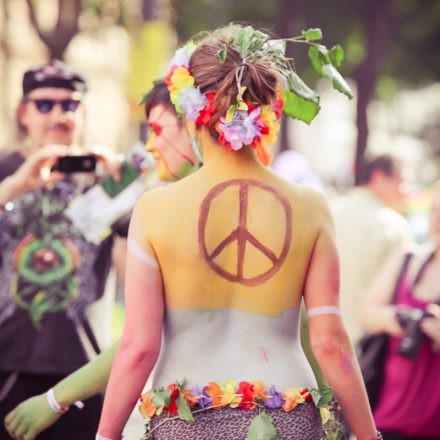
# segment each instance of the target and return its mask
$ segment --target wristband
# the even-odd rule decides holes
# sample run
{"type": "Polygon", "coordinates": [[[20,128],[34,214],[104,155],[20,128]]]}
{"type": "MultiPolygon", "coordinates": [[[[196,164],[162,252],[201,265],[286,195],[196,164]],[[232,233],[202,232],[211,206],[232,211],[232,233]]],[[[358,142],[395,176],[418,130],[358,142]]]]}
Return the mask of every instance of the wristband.
{"type": "Polygon", "coordinates": [[[54,412],[59,414],[63,414],[68,411],[69,407],[63,406],[60,405],[57,401],[54,393],[54,389],[52,387],[46,394],[49,405],[54,412]]]}
{"type": "MultiPolygon", "coordinates": [[[[95,440],[113,440],[109,438],[101,435],[102,434],[97,433],[95,437],[95,440]]],[[[121,437],[121,440],[123,440],[123,434],[121,437]]]]}
{"type": "Polygon", "coordinates": [[[371,439],[372,440],[384,440],[382,435],[380,431],[377,431],[376,435],[377,436],[371,439]]]}

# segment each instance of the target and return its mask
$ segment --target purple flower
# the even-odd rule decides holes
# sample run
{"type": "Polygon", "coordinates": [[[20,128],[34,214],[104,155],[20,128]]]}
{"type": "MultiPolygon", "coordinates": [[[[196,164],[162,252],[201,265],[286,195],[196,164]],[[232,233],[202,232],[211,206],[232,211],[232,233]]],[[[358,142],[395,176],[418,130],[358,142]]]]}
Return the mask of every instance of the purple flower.
{"type": "Polygon", "coordinates": [[[281,395],[281,394],[276,391],[274,386],[273,384],[267,392],[267,395],[271,397],[263,401],[264,406],[271,409],[275,409],[281,407],[285,401],[285,400],[281,395]]]}
{"type": "Polygon", "coordinates": [[[208,101],[205,95],[202,94],[198,88],[188,88],[179,96],[180,104],[185,113],[187,118],[194,122],[196,121],[199,115],[200,111],[207,105],[208,101]]]}
{"type": "Polygon", "coordinates": [[[212,405],[212,401],[211,397],[204,393],[200,387],[196,385],[192,389],[192,397],[197,397],[198,399],[197,403],[201,408],[205,408],[210,406],[212,405]]]}
{"type": "Polygon", "coordinates": [[[256,137],[260,137],[262,124],[258,118],[261,112],[261,108],[257,106],[251,113],[247,114],[247,111],[241,110],[236,111],[231,122],[227,122],[225,116],[220,119],[219,129],[223,134],[225,139],[231,146],[235,150],[239,150],[245,145],[250,145],[256,137]]]}
{"type": "Polygon", "coordinates": [[[175,53],[175,54],[170,63],[170,68],[176,65],[178,66],[182,65],[187,67],[188,65],[189,67],[189,58],[187,51],[184,47],[180,47],[175,53]]]}

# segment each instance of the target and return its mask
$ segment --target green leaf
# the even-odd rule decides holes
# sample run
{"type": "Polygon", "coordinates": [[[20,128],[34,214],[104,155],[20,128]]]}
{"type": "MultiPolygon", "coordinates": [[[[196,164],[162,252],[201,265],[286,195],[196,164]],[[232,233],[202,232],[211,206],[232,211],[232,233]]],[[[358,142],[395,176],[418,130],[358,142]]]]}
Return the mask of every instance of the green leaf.
{"type": "Polygon", "coordinates": [[[226,115],[226,122],[229,123],[232,121],[236,110],[237,110],[238,106],[237,104],[232,104],[228,109],[226,115]]]}
{"type": "Polygon", "coordinates": [[[335,45],[329,50],[329,54],[330,60],[333,65],[338,68],[341,64],[344,58],[344,52],[343,48],[339,45],[335,45]]]}
{"type": "Polygon", "coordinates": [[[310,392],[311,395],[314,403],[317,408],[321,397],[321,391],[318,389],[311,389],[310,392]]]}
{"type": "Polygon", "coordinates": [[[322,32],[320,28],[311,28],[305,31],[302,31],[302,35],[306,40],[310,41],[317,40],[321,40],[323,37],[322,32]]]}
{"type": "Polygon", "coordinates": [[[254,33],[254,29],[250,26],[248,26],[243,29],[240,32],[238,36],[238,41],[237,41],[240,53],[243,59],[247,54],[251,46],[252,42],[252,38],[254,33]]]}
{"type": "Polygon", "coordinates": [[[316,45],[310,47],[308,51],[308,55],[311,60],[313,66],[317,72],[320,76],[325,77],[322,69],[324,64],[331,64],[330,58],[326,47],[322,45],[316,45]]]}
{"type": "Polygon", "coordinates": [[[283,91],[284,99],[284,106],[283,110],[287,116],[304,121],[309,125],[319,111],[320,107],[318,103],[308,100],[307,100],[292,91],[286,90],[283,91]]]}
{"type": "Polygon", "coordinates": [[[333,398],[333,390],[329,387],[324,387],[320,389],[311,389],[310,392],[311,394],[316,407],[320,408],[321,407],[328,406],[331,402],[333,398]]]}
{"type": "Polygon", "coordinates": [[[285,54],[286,48],[286,41],[282,39],[275,39],[271,40],[268,40],[266,44],[267,48],[269,48],[271,52],[277,52],[283,55],[285,54]]]}
{"type": "Polygon", "coordinates": [[[180,419],[190,422],[194,422],[194,417],[185,398],[181,392],[179,392],[179,397],[178,395],[177,401],[178,415],[180,419]]]}
{"type": "Polygon", "coordinates": [[[334,396],[332,388],[328,387],[323,387],[321,390],[321,394],[320,407],[323,406],[329,406],[334,396]]]}
{"type": "Polygon", "coordinates": [[[166,406],[169,406],[171,402],[171,390],[166,390],[163,388],[161,388],[157,390],[152,390],[151,395],[151,401],[157,409],[158,408],[166,406]]]}
{"type": "Polygon", "coordinates": [[[251,44],[252,51],[257,51],[263,48],[263,47],[269,39],[269,38],[268,34],[264,33],[253,28],[253,33],[252,37],[251,44]]]}
{"type": "Polygon", "coordinates": [[[308,54],[316,71],[317,71],[320,76],[331,80],[334,88],[344,94],[351,99],[353,98],[350,88],[344,79],[332,63],[332,58],[335,62],[335,65],[339,66],[343,58],[343,49],[339,46],[334,46],[329,53],[325,46],[321,45],[309,47],[308,54]]]}
{"type": "Polygon", "coordinates": [[[273,424],[272,418],[268,413],[262,412],[253,418],[249,426],[247,434],[246,440],[275,440],[280,439],[276,429],[273,424]]]}
{"type": "Polygon", "coordinates": [[[217,53],[217,55],[219,59],[220,64],[224,64],[224,63],[226,59],[227,53],[227,48],[226,44],[223,43],[221,46],[221,47],[217,53]]]}
{"type": "Polygon", "coordinates": [[[290,73],[290,78],[289,89],[297,95],[303,98],[308,101],[311,101],[319,105],[319,95],[315,91],[308,87],[302,79],[292,70],[290,73]]]}
{"type": "Polygon", "coordinates": [[[350,99],[352,99],[353,95],[347,83],[340,73],[336,69],[332,64],[325,64],[322,68],[324,75],[331,80],[334,88],[344,94],[350,99]]]}
{"type": "Polygon", "coordinates": [[[186,54],[188,57],[193,53],[197,46],[196,45],[191,39],[190,41],[185,44],[184,46],[184,50],[186,54]]]}

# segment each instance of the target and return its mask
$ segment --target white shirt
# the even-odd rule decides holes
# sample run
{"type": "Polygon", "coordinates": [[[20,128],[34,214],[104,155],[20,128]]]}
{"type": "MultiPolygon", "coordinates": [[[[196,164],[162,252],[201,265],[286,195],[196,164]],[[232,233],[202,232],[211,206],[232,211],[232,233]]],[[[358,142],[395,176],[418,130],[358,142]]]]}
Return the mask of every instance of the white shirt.
{"type": "Polygon", "coordinates": [[[336,240],[340,257],[341,267],[341,287],[340,292],[342,316],[352,342],[356,342],[363,333],[358,317],[360,301],[370,282],[392,253],[408,241],[410,236],[409,227],[404,217],[394,210],[388,207],[368,189],[362,188],[355,188],[346,195],[338,199],[333,203],[332,208],[336,230],[336,240]]]}

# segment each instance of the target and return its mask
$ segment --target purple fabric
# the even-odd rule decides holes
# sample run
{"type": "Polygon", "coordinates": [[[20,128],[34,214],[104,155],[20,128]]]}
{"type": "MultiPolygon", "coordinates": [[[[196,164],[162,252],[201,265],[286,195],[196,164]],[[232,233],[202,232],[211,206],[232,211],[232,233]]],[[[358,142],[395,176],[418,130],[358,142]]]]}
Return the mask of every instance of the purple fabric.
{"type": "MultiPolygon", "coordinates": [[[[195,422],[191,423],[178,419],[173,419],[164,423],[154,431],[152,440],[245,440],[249,424],[254,416],[259,413],[259,409],[249,410],[226,408],[218,410],[209,410],[195,415],[195,422]]],[[[322,436],[322,425],[320,413],[311,401],[297,406],[294,410],[287,412],[280,408],[266,411],[272,416],[273,423],[277,430],[282,440],[320,440],[322,436]]],[[[154,428],[170,416],[165,412],[158,416],[154,416],[151,421],[151,428],[154,428]]]]}
{"type": "MultiPolygon", "coordinates": [[[[433,351],[429,340],[425,340],[416,360],[407,359],[396,352],[401,339],[392,336],[385,363],[384,381],[378,403],[374,412],[374,416],[378,429],[394,431],[407,435],[418,436],[440,439],[440,354],[433,351]]],[[[406,278],[404,279],[397,294],[397,304],[405,305],[421,309],[425,309],[428,303],[413,297],[406,278]]]]}

